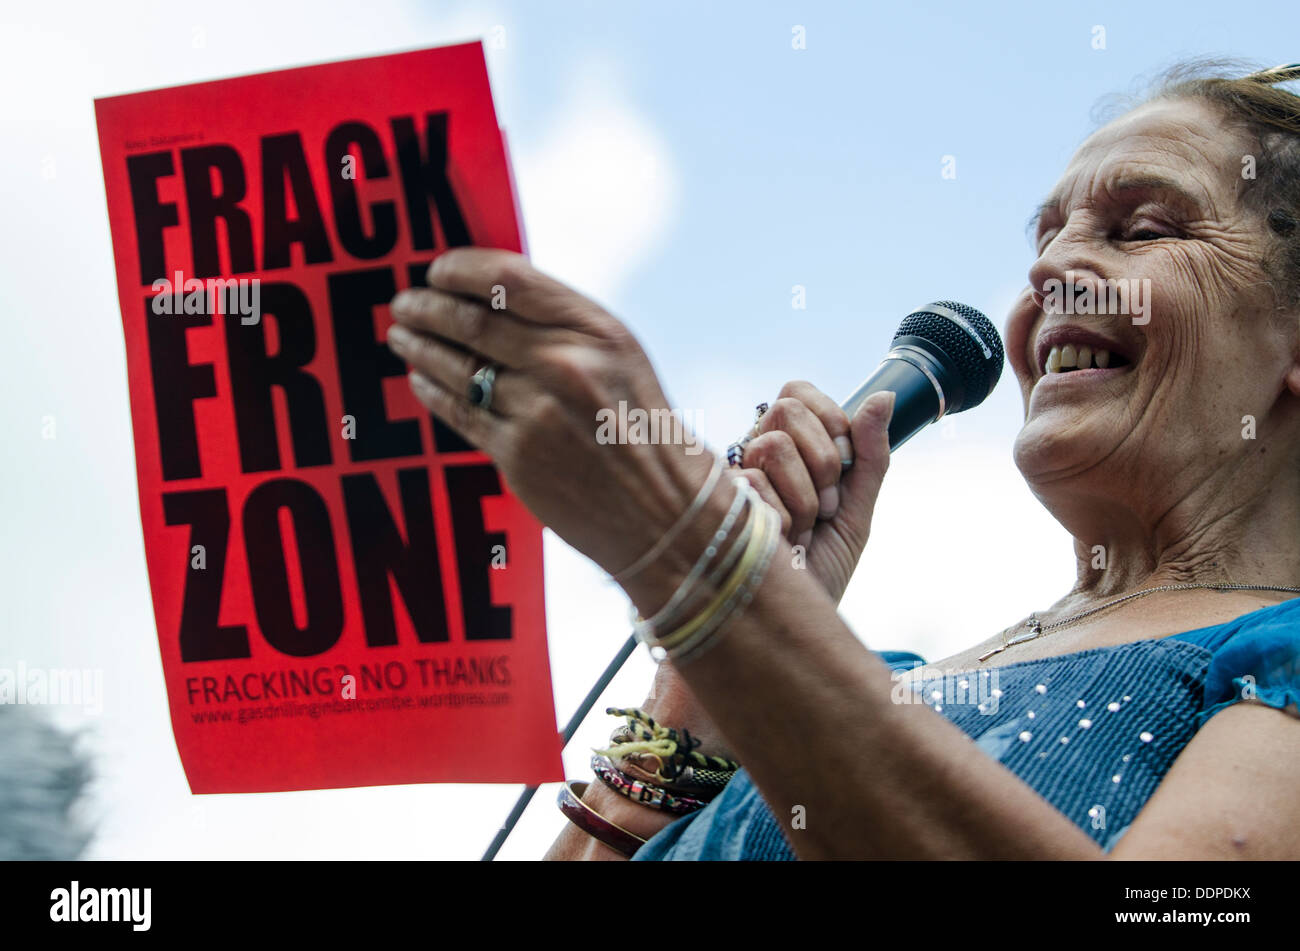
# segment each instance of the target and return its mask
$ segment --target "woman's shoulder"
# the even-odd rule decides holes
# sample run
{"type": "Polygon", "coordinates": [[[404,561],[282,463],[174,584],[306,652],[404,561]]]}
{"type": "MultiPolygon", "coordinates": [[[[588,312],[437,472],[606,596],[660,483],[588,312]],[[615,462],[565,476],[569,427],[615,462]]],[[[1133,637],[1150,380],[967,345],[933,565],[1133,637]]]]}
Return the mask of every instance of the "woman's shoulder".
{"type": "Polygon", "coordinates": [[[1238,702],[1255,701],[1300,715],[1300,598],[1295,598],[1242,615],[1228,622],[1186,632],[1171,638],[1196,644],[1210,651],[1211,656],[1206,676],[1202,707],[1198,717],[1198,727],[1218,712],[1238,702]]]}
{"type": "Polygon", "coordinates": [[[1212,652],[1218,652],[1233,643],[1259,636],[1265,633],[1285,638],[1300,639],[1300,597],[1296,597],[1243,614],[1229,621],[1190,630],[1173,635],[1168,639],[1190,642],[1206,648],[1212,652]]]}

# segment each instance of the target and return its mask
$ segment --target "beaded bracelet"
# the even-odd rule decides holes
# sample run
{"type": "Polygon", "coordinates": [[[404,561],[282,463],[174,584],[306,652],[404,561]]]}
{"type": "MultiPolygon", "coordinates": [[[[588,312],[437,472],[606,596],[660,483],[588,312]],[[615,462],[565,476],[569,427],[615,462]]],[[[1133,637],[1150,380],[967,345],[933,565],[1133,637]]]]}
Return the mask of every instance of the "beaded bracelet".
{"type": "Polygon", "coordinates": [[[705,808],[707,802],[694,798],[675,794],[664,788],[633,779],[617,769],[607,757],[595,753],[592,758],[591,766],[597,777],[608,787],[629,799],[647,807],[678,815],[683,815],[705,808]]]}
{"type": "Polygon", "coordinates": [[[610,758],[614,766],[629,778],[662,788],[679,795],[710,801],[723,791],[734,777],[736,772],[703,769],[687,765],[670,780],[664,777],[662,761],[654,754],[641,752],[619,753],[616,748],[610,758]]]}

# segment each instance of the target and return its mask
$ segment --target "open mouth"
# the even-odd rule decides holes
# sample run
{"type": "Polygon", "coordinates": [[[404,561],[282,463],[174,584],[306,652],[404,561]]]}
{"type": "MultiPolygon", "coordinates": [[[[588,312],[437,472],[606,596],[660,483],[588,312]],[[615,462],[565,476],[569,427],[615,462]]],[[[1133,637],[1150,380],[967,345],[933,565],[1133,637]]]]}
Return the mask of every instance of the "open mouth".
{"type": "Polygon", "coordinates": [[[1122,354],[1113,350],[1085,345],[1064,344],[1049,348],[1042,366],[1044,375],[1063,374],[1083,370],[1114,370],[1130,366],[1130,361],[1122,354]]]}
{"type": "Polygon", "coordinates": [[[1118,333],[1105,333],[1098,329],[1073,325],[1060,325],[1041,328],[1036,340],[1033,353],[1039,375],[1035,383],[1050,379],[1060,381],[1068,375],[1073,380],[1102,380],[1132,372],[1142,351],[1139,340],[1127,340],[1118,333]]]}

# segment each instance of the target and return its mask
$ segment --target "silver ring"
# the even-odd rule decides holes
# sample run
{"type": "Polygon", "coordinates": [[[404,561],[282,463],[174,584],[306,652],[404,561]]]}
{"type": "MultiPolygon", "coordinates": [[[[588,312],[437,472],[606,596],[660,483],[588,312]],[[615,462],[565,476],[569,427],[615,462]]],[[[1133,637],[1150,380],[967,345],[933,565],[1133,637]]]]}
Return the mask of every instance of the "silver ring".
{"type": "Polygon", "coordinates": [[[491,405],[497,369],[495,365],[489,364],[482,367],[471,376],[468,386],[467,398],[470,403],[484,410],[489,410],[491,405]]]}
{"type": "Polygon", "coordinates": [[[730,467],[743,467],[744,447],[744,441],[731,444],[728,448],[725,456],[730,467]]]}

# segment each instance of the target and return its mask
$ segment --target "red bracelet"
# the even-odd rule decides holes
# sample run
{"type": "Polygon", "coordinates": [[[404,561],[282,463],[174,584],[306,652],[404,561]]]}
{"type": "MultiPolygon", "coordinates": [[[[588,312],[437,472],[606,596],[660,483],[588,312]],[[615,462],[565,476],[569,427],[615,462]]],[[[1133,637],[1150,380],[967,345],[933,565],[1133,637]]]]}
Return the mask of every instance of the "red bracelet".
{"type": "Polygon", "coordinates": [[[633,856],[646,840],[622,828],[594,811],[580,799],[590,784],[578,781],[569,781],[562,784],[557,799],[560,810],[571,822],[594,838],[628,858],[633,856]]]}

